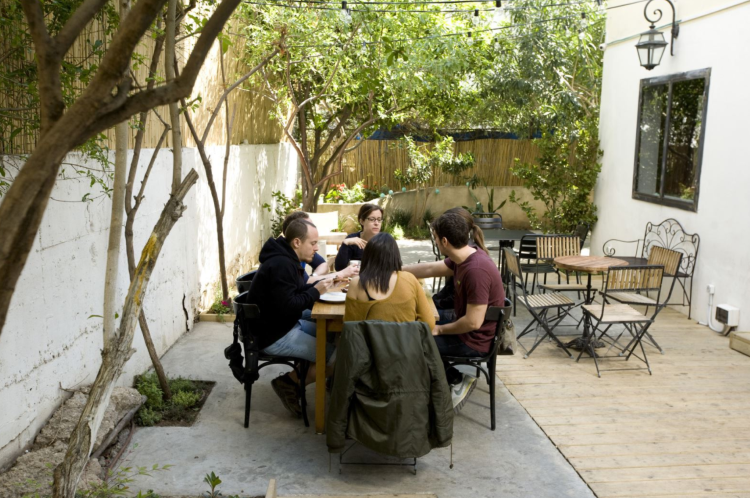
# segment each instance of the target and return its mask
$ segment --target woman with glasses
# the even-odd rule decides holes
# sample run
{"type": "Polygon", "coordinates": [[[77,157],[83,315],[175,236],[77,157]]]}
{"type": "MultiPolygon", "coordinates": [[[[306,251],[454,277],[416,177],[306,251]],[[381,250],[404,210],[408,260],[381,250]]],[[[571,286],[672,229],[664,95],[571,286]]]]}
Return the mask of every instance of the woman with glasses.
{"type": "Polygon", "coordinates": [[[424,290],[415,276],[402,270],[402,262],[396,241],[390,234],[382,233],[374,236],[364,249],[361,270],[358,277],[354,277],[349,287],[347,295],[344,321],[381,320],[395,322],[404,322],[421,321],[427,323],[432,331],[435,325],[435,319],[424,290]]]}
{"type": "Polygon", "coordinates": [[[335,268],[338,272],[348,267],[351,261],[362,261],[364,250],[369,240],[381,232],[383,221],[383,211],[381,207],[373,204],[363,204],[359,210],[358,219],[361,226],[361,231],[349,234],[342,244],[335,259],[335,268]]]}

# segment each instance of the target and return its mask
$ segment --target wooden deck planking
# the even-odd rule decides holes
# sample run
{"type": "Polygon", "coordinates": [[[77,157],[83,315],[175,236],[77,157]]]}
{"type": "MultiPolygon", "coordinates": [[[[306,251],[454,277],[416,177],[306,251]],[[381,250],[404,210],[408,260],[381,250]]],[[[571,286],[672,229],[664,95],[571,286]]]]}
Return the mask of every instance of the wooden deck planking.
{"type": "MultiPolygon", "coordinates": [[[[565,357],[559,348],[545,341],[528,360],[519,356],[499,358],[497,375],[600,498],[671,497],[750,498],[750,433],[744,430],[750,406],[750,358],[729,349],[728,339],[690,321],[676,311],[668,309],[662,312],[651,331],[666,353],[662,356],[653,346],[646,349],[653,373],[651,377],[646,370],[602,372],[602,378],[597,378],[593,360],[586,358],[577,363],[565,357]]],[[[643,366],[639,360],[600,359],[600,368],[625,368],[643,366]]]]}

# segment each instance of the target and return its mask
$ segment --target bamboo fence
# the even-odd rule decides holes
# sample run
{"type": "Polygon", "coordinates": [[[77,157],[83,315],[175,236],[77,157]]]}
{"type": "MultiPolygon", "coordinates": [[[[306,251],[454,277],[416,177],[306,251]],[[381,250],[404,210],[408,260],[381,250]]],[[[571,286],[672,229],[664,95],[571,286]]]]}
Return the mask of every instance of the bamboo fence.
{"type": "MultiPolygon", "coordinates": [[[[279,143],[284,135],[281,126],[269,115],[273,108],[272,103],[246,84],[244,89],[238,88],[229,96],[230,116],[233,106],[237,108],[232,133],[232,145],[246,141],[251,144],[279,143]]],[[[216,42],[204,65],[193,89],[193,97],[201,95],[202,101],[197,111],[191,111],[196,128],[201,136],[210,114],[225,89],[222,85],[218,42],[216,42]]],[[[91,58],[91,45],[101,39],[103,50],[107,50],[110,40],[106,37],[107,18],[90,22],[66,54],[65,61],[75,64],[91,58]]],[[[27,154],[32,152],[38,139],[38,133],[21,133],[9,140],[11,130],[21,126],[23,121],[38,113],[39,109],[30,109],[13,114],[19,118],[12,121],[10,129],[3,130],[3,146],[0,154],[27,154]]],[[[232,44],[224,57],[227,85],[231,84],[249,69],[240,57],[245,41],[244,37],[232,36],[232,44]]],[[[34,80],[26,80],[19,75],[16,84],[6,86],[0,93],[0,110],[26,108],[25,89],[34,80]]],[[[169,115],[167,105],[155,109],[149,114],[143,146],[147,148],[155,148],[164,128],[154,112],[167,122],[169,115]]],[[[143,38],[136,51],[145,61],[141,64],[135,65],[133,70],[138,84],[145,87],[148,70],[155,42],[148,32],[143,38]]],[[[206,145],[222,145],[226,143],[226,114],[223,108],[219,113],[207,138],[206,145]]],[[[11,70],[20,68],[20,62],[12,56],[8,56],[10,51],[10,40],[0,36],[0,60],[11,70]]],[[[192,37],[178,44],[177,61],[182,66],[186,62],[196,38],[192,37]]],[[[183,143],[188,146],[195,145],[183,119],[182,127],[183,143]]],[[[105,132],[106,138],[102,144],[114,149],[114,128],[105,132]]],[[[157,81],[164,81],[164,57],[163,51],[158,68],[157,81]]],[[[33,46],[23,54],[31,62],[34,57],[33,46]]],[[[131,127],[129,147],[133,147],[136,130],[131,127]]],[[[163,147],[171,147],[171,134],[167,134],[163,147]]],[[[78,92],[84,91],[83,85],[79,83],[78,92]]],[[[0,0],[0,6],[7,1],[0,0]]],[[[138,118],[134,116],[131,122],[138,118]]]]}
{"type": "MultiPolygon", "coordinates": [[[[517,157],[521,162],[533,162],[538,156],[538,148],[530,140],[494,139],[482,139],[478,140],[457,142],[454,146],[455,153],[473,153],[475,157],[475,166],[456,177],[446,174],[439,170],[434,170],[430,181],[427,186],[435,187],[464,184],[466,178],[475,174],[488,185],[499,186],[521,186],[523,182],[511,174],[511,169],[517,157]]],[[[369,187],[386,185],[396,191],[402,187],[394,176],[396,170],[406,171],[409,166],[409,160],[405,149],[398,147],[398,142],[389,140],[366,140],[345,155],[342,162],[342,173],[330,180],[330,184],[346,183],[349,187],[361,180],[369,187]]]]}

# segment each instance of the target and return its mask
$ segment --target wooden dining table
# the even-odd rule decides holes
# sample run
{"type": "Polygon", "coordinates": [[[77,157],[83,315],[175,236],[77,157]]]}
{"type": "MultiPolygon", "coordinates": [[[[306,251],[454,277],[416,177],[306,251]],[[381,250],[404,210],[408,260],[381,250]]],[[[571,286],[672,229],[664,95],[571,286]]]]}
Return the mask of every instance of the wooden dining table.
{"type": "MultiPolygon", "coordinates": [[[[317,322],[316,347],[316,365],[326,365],[326,350],[327,336],[329,332],[341,332],[343,328],[343,320],[345,312],[345,303],[330,303],[319,301],[314,304],[311,317],[317,322]]],[[[315,428],[316,434],[323,434],[325,429],[325,405],[326,399],[325,380],[325,368],[316,367],[315,394],[315,428]]],[[[440,317],[432,299],[428,299],[431,308],[436,320],[440,317]]],[[[346,284],[340,284],[329,289],[333,291],[341,291],[346,284]]]]}

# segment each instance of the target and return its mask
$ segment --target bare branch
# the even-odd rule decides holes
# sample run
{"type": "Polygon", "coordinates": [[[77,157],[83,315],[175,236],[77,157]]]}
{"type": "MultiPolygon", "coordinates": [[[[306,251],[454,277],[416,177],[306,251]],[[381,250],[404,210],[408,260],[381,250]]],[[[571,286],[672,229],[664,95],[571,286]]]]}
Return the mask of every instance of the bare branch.
{"type": "MultiPolygon", "coordinates": [[[[56,57],[62,59],[85,27],[98,11],[102,9],[108,0],[85,0],[74,12],[63,27],[55,37],[53,47],[56,57]]],[[[121,25],[129,18],[120,21],[121,25]]]]}
{"type": "Polygon", "coordinates": [[[166,0],[141,0],[136,2],[127,18],[128,22],[120,24],[120,28],[114,36],[92,81],[74,106],[99,108],[101,102],[106,101],[112,89],[119,83],[128,67],[132,54],[144,34],[150,27],[152,22],[160,12],[166,0]]]}
{"type": "Polygon", "coordinates": [[[38,0],[22,0],[21,3],[35,47],[37,54],[43,57],[47,55],[51,49],[51,40],[44,21],[44,15],[41,4],[38,0]]]}
{"type": "Polygon", "coordinates": [[[137,211],[144,197],[145,187],[156,159],[164,141],[171,128],[165,127],[158,141],[148,165],[140,186],[138,194],[135,197],[135,204],[133,210],[137,211]]]}
{"type": "Polygon", "coordinates": [[[232,130],[237,108],[236,103],[233,107],[231,117],[228,122],[227,131],[227,141],[224,159],[222,183],[222,194],[220,214],[223,219],[225,211],[226,197],[226,189],[228,165],[232,134],[232,130]]]}

